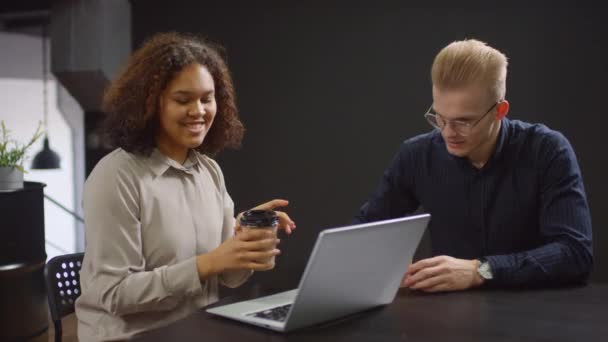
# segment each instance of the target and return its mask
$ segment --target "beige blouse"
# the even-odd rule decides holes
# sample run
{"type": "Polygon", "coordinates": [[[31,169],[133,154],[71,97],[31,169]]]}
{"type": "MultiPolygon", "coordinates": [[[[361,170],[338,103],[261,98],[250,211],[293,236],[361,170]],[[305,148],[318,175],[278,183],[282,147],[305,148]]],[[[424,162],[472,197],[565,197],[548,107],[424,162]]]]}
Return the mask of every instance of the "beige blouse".
{"type": "Polygon", "coordinates": [[[235,222],[233,202],[227,192],[221,170],[215,161],[192,150],[183,166],[155,150],[149,158],[133,154],[118,148],[106,156],[97,164],[85,183],[83,199],[86,233],[85,257],[80,274],[82,293],[76,302],[79,341],[88,341],[126,339],[137,333],[161,326],[184,317],[218,299],[218,283],[234,288],[244,282],[252,272],[244,271],[226,273],[200,282],[197,271],[196,256],[211,251],[233,235],[235,222]]]}

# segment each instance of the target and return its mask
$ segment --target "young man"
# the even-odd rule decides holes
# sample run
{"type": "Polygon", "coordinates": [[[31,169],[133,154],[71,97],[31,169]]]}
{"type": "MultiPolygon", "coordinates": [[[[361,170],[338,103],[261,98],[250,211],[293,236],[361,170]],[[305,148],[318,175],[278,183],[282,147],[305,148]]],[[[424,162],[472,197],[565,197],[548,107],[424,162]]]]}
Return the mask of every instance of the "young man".
{"type": "Polygon", "coordinates": [[[432,215],[429,227],[435,257],[418,261],[410,266],[404,277],[402,286],[427,292],[462,290],[480,286],[485,283],[508,286],[550,284],[586,280],[593,266],[591,220],[581,175],[573,149],[563,135],[540,124],[532,124],[506,119],[510,104],[505,100],[507,60],[504,54],[476,39],[452,42],[438,53],[431,68],[433,103],[424,117],[436,130],[406,140],[386,171],[375,193],[361,209],[356,218],[357,223],[400,217],[413,212],[420,206],[432,215]]]}

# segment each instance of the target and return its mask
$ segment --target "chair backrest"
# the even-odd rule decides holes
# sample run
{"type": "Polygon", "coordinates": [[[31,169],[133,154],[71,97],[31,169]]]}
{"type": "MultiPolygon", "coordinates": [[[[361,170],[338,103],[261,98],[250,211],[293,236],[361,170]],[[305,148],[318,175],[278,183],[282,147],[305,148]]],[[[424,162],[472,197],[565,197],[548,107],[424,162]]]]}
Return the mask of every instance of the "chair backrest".
{"type": "Polygon", "coordinates": [[[62,317],[74,312],[74,302],[81,295],[80,278],[80,271],[82,264],[84,253],[77,253],[57,256],[48,261],[45,267],[45,276],[49,306],[53,321],[60,321],[62,317]]]}

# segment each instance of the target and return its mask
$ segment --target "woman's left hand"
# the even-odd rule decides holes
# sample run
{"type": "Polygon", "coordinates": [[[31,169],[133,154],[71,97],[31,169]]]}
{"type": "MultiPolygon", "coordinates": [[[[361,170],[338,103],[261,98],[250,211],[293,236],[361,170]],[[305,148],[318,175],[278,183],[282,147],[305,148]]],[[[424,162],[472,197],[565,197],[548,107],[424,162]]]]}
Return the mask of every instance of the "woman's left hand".
{"type": "MultiPolygon", "coordinates": [[[[283,229],[287,234],[291,234],[296,227],[296,225],[285,212],[275,210],[275,208],[279,208],[287,206],[290,203],[286,200],[280,199],[274,199],[274,200],[264,203],[252,208],[252,210],[271,210],[275,211],[279,219],[279,229],[283,229]]],[[[240,228],[240,218],[243,213],[240,213],[237,217],[237,232],[240,228]]]]}

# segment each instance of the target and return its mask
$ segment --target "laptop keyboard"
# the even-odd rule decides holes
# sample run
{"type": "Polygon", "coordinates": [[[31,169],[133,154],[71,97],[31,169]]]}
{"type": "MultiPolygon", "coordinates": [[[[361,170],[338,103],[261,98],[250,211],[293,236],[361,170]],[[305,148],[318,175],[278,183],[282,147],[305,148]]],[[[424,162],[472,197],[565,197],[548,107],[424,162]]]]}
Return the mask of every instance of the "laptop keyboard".
{"type": "Polygon", "coordinates": [[[284,322],[290,309],[293,304],[287,304],[287,305],[276,307],[253,313],[249,314],[249,316],[271,320],[282,322],[284,322]]]}

